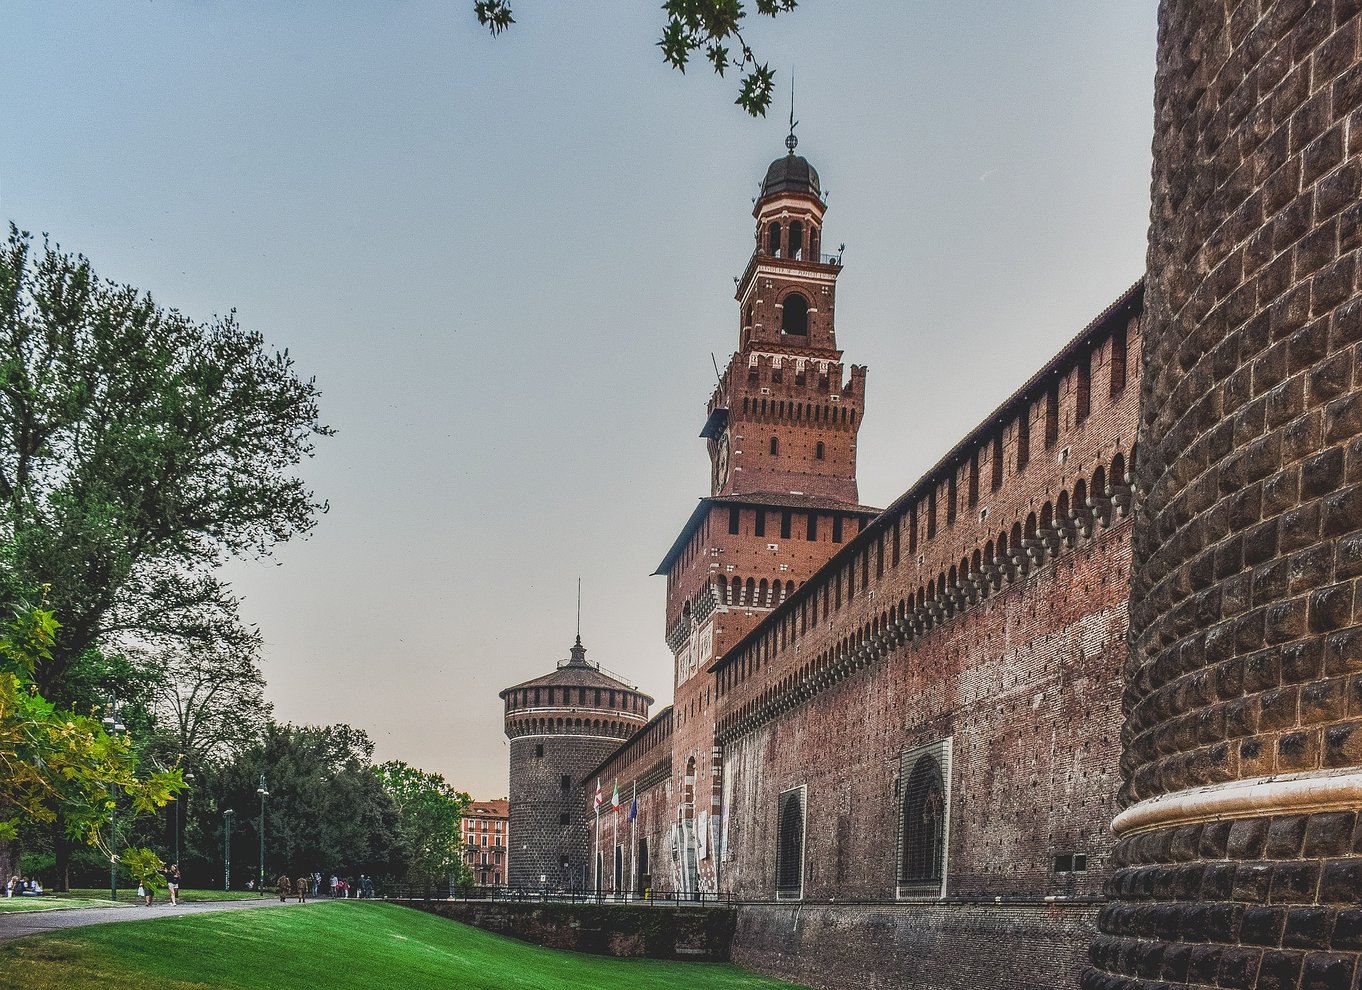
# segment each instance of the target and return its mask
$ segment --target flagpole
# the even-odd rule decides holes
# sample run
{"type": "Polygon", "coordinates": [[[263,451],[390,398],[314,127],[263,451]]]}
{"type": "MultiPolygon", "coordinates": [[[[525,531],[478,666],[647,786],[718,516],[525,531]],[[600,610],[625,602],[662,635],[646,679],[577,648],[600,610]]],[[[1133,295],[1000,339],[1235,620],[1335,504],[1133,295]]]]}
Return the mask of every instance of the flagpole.
{"type": "Polygon", "coordinates": [[[636,842],[637,794],[637,781],[635,780],[633,786],[633,795],[630,810],[630,893],[634,893],[637,887],[636,856],[637,847],[636,842]]]}

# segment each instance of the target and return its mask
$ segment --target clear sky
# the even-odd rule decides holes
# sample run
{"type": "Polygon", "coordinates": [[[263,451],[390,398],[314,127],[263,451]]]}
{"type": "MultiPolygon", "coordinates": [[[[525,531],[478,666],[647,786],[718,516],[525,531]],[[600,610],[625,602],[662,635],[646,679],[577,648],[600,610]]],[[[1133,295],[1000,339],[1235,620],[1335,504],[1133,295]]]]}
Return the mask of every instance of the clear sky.
{"type": "MultiPolygon", "coordinates": [[[[770,160],[784,153],[788,96],[781,95],[768,120],[753,120],[732,105],[737,80],[667,69],[654,46],[664,22],[657,2],[516,2],[517,26],[495,41],[474,22],[471,0],[103,0],[99,4],[0,0],[0,216],[90,256],[97,270],[202,319],[230,308],[319,380],[325,420],[338,429],[303,470],[332,508],[309,540],[282,547],[274,562],[233,564],[227,573],[265,637],[268,693],[282,721],[351,723],[371,733],[381,758],[405,758],[486,799],[507,792],[499,688],[551,669],[573,642],[576,578],[583,578],[582,635],[591,657],[668,703],[673,675],[663,636],[663,579],[649,576],[709,482],[701,428],[714,370],[738,344],[733,282],[752,250],[751,200],[770,160]]],[[[862,501],[885,506],[1142,273],[1148,213],[1156,0],[897,0],[805,0],[794,13],[751,23],[747,40],[777,68],[781,94],[795,70],[799,145],[829,190],[825,245],[846,244],[838,301],[838,339],[849,362],[868,364],[867,410],[859,448],[862,501]]]]}

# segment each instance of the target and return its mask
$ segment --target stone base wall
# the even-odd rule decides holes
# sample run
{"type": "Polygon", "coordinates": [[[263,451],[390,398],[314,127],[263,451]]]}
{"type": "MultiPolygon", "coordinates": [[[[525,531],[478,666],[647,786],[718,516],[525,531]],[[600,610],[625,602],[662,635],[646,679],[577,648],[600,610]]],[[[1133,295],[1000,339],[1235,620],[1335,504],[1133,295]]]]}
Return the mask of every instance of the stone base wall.
{"type": "Polygon", "coordinates": [[[740,907],[731,960],[743,967],[824,990],[1051,990],[1074,986],[1087,958],[1088,941],[1096,931],[1097,904],[1068,902],[998,903],[840,905],[823,903],[750,905],[740,907]]]}
{"type": "Polygon", "coordinates": [[[735,926],[735,911],[731,908],[695,908],[593,904],[531,903],[476,901],[433,901],[411,900],[397,903],[512,938],[551,948],[601,955],[703,962],[724,962],[730,959],[730,946],[735,926]]]}

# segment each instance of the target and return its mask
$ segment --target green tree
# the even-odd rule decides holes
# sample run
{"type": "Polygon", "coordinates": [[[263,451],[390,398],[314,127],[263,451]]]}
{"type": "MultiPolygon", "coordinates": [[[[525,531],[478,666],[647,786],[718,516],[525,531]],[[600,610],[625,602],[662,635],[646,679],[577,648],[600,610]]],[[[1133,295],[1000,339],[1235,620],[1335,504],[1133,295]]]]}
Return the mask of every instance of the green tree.
{"type": "Polygon", "coordinates": [[[164,759],[182,759],[187,767],[200,768],[227,760],[261,738],[270,719],[271,707],[263,696],[264,682],[254,644],[223,641],[200,643],[172,638],[150,647],[132,648],[128,656],[147,708],[154,721],[153,745],[164,759]]]}
{"type": "Polygon", "coordinates": [[[97,278],[87,260],[44,245],[35,256],[29,236],[12,226],[0,253],[0,536],[11,542],[18,574],[29,586],[49,586],[51,606],[64,622],[63,637],[37,675],[40,688],[56,703],[94,703],[97,697],[79,697],[82,663],[92,649],[139,642],[145,637],[177,638],[199,643],[251,644],[258,635],[241,625],[231,592],[212,575],[228,555],[267,554],[273,545],[308,531],[324,508],[293,470],[313,449],[313,438],[332,432],[319,422],[315,382],[299,378],[287,353],[270,353],[260,334],[242,329],[231,315],[202,324],[156,304],[146,293],[97,278]]]}
{"type": "Polygon", "coordinates": [[[122,802],[122,813],[145,814],[167,805],[185,786],[179,769],[169,769],[141,777],[128,735],[110,733],[93,717],[61,709],[43,697],[34,683],[34,674],[51,655],[60,626],[51,610],[11,604],[13,618],[0,631],[0,780],[0,841],[14,841],[22,824],[63,821],[66,835],[100,849],[108,859],[115,857],[107,827],[122,802]]]}
{"type": "Polygon", "coordinates": [[[206,772],[203,785],[195,789],[199,816],[211,816],[214,824],[204,821],[205,834],[215,828],[225,807],[235,809],[236,863],[242,871],[258,869],[259,781],[263,774],[270,794],[265,800],[265,876],[316,871],[398,878],[407,872],[406,851],[399,832],[400,812],[383,787],[372,765],[373,744],[364,732],[344,725],[318,727],[271,724],[267,725],[261,739],[225,765],[206,772]]]}
{"type": "Polygon", "coordinates": [[[460,824],[463,813],[472,800],[469,794],[455,790],[440,774],[423,771],[400,761],[388,761],[375,769],[385,791],[397,807],[399,814],[398,834],[405,848],[408,861],[407,879],[412,881],[446,878],[458,880],[467,869],[460,837],[460,824]]]}
{"type": "MultiPolygon", "coordinates": [[[[657,43],[667,64],[684,73],[693,55],[700,54],[720,77],[733,68],[741,73],[739,94],[735,103],[754,116],[764,116],[773,99],[775,71],[766,63],[760,62],[742,34],[742,25],[747,16],[746,0],[667,0],[661,6],[667,20],[661,38],[657,43]]],[[[509,0],[475,0],[474,11],[478,21],[496,37],[515,23],[509,0]]],[[[798,0],[754,0],[752,6],[758,14],[772,17],[795,9],[798,0]]]]}

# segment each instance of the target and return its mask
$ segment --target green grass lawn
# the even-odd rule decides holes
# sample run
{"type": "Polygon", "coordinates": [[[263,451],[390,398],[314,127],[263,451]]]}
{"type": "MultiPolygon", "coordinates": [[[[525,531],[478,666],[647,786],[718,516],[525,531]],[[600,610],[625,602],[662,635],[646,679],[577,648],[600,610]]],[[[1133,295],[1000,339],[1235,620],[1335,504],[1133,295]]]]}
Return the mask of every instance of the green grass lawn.
{"type": "MultiPolygon", "coordinates": [[[[74,888],[68,893],[50,892],[38,897],[0,897],[0,913],[36,911],[64,908],[106,907],[111,905],[107,889],[74,888]]],[[[191,890],[181,889],[180,900],[184,902],[196,902],[234,900],[253,898],[257,895],[240,891],[226,892],[218,890],[191,890]]],[[[128,887],[120,887],[118,891],[118,903],[132,903],[138,900],[135,885],[128,887]]],[[[157,892],[157,903],[169,903],[168,895],[165,891],[157,892]]]]}
{"type": "Polygon", "coordinates": [[[187,990],[206,986],[244,990],[369,990],[376,986],[408,990],[621,990],[776,990],[794,985],[759,977],[727,965],[611,959],[550,950],[507,939],[411,909],[377,902],[353,902],[223,913],[95,926],[32,938],[0,946],[0,985],[36,990],[187,990]]]}

